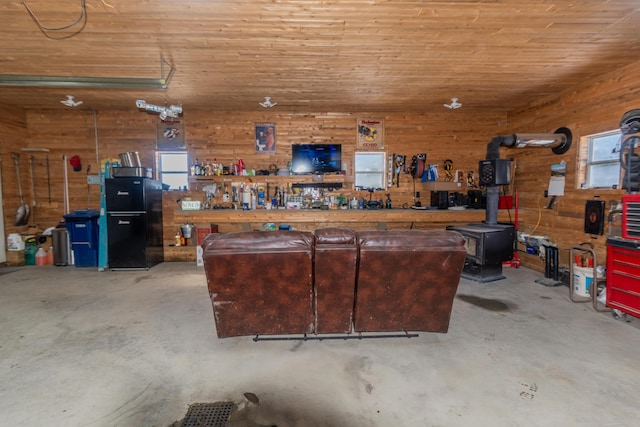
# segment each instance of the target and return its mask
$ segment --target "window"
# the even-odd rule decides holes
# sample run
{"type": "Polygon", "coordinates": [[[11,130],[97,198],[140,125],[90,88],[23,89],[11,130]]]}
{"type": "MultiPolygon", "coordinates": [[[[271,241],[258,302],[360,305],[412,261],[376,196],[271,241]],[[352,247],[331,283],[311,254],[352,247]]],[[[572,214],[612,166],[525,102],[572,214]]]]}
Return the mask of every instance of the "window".
{"type": "Polygon", "coordinates": [[[619,186],[620,176],[620,168],[619,153],[621,138],[621,131],[611,131],[586,137],[587,152],[586,158],[585,183],[587,188],[610,188],[619,186]]]}
{"type": "Polygon", "coordinates": [[[356,189],[367,189],[371,188],[376,189],[385,189],[385,152],[357,152],[355,155],[355,164],[354,168],[355,174],[355,185],[356,189]]]}
{"type": "Polygon", "coordinates": [[[188,185],[188,174],[189,172],[187,154],[186,152],[158,152],[157,156],[159,176],[161,182],[170,186],[169,190],[177,190],[186,188],[188,185]]]}

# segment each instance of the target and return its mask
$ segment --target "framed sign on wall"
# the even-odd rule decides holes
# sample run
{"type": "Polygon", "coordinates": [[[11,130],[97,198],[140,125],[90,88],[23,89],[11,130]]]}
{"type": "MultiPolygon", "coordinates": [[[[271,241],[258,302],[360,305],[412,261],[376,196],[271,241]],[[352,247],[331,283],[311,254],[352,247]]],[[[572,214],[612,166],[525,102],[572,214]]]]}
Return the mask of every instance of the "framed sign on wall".
{"type": "Polygon", "coordinates": [[[384,149],[384,119],[368,118],[357,118],[357,149],[366,149],[370,150],[375,149],[384,149]]]}
{"type": "Polygon", "coordinates": [[[174,119],[169,119],[163,120],[158,117],[157,126],[157,150],[171,151],[172,150],[185,150],[184,122],[182,120],[174,119]]]}
{"type": "Polygon", "coordinates": [[[255,123],[255,153],[276,153],[276,134],[275,123],[255,123]]]}

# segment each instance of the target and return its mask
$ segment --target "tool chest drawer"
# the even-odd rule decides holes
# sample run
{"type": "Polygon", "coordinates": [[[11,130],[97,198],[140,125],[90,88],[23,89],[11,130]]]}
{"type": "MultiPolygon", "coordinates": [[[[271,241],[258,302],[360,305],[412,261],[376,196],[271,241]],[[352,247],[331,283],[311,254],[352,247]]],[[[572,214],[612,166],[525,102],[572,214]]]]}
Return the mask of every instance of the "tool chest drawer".
{"type": "Polygon", "coordinates": [[[610,238],[607,242],[607,306],[618,309],[635,316],[640,316],[640,249],[621,241],[614,241],[610,238]]]}

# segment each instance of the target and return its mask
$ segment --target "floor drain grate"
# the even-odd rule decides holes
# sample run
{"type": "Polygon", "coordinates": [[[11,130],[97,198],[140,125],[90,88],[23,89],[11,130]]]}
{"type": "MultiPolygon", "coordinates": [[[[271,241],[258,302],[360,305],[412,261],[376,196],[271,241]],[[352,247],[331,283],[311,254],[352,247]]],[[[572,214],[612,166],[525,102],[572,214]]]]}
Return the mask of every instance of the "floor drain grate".
{"type": "Polygon", "coordinates": [[[213,403],[197,403],[190,405],[190,406],[185,417],[179,427],[226,427],[231,414],[236,409],[236,405],[232,402],[217,402],[213,403]]]}

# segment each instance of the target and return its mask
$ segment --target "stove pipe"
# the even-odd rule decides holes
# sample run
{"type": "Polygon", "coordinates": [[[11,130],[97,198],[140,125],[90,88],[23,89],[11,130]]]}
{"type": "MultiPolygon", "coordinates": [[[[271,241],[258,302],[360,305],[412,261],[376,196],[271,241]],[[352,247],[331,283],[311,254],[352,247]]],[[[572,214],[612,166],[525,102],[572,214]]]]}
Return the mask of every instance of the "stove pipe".
{"type": "MultiPolygon", "coordinates": [[[[572,140],[572,132],[567,128],[563,127],[556,130],[555,134],[520,134],[502,135],[492,138],[487,147],[486,160],[500,159],[499,148],[502,146],[513,148],[523,148],[527,147],[540,148],[551,148],[555,154],[563,154],[567,152],[571,146],[572,140]]],[[[499,185],[495,184],[493,185],[487,185],[486,216],[485,222],[490,225],[494,225],[498,223],[499,189],[499,185]]]]}

